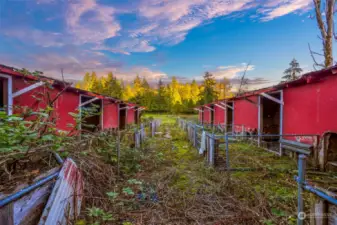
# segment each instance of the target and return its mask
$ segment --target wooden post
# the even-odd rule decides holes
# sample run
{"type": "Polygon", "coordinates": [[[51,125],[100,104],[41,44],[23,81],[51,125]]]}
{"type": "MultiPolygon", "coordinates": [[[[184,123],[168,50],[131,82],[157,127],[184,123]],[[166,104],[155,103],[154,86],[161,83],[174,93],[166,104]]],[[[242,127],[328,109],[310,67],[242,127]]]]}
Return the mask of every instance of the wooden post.
{"type": "Polygon", "coordinates": [[[120,132],[118,129],[117,140],[117,174],[119,177],[120,171],[120,132]]]}

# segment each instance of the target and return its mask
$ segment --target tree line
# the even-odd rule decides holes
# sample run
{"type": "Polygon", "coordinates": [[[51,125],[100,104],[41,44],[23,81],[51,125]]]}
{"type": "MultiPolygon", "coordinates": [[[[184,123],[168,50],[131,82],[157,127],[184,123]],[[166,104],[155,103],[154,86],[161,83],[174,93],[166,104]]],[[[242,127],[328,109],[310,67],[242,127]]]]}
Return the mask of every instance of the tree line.
{"type": "Polygon", "coordinates": [[[165,84],[161,79],[156,85],[150,85],[144,76],[143,78],[136,76],[131,83],[126,83],[114,76],[112,72],[108,73],[107,76],[98,77],[96,73],[92,72],[93,73],[86,73],[82,81],[79,81],[76,85],[76,87],[82,89],[112,97],[121,99],[125,101],[133,102],[146,107],[148,111],[155,112],[186,113],[192,113],[194,112],[193,108],[198,105],[209,103],[219,99],[222,99],[233,96],[231,89],[231,85],[229,80],[225,78],[221,80],[216,80],[212,74],[207,71],[203,77],[203,81],[199,83],[195,80],[189,82],[181,83],[176,77],[172,77],[170,81],[165,84]]]}

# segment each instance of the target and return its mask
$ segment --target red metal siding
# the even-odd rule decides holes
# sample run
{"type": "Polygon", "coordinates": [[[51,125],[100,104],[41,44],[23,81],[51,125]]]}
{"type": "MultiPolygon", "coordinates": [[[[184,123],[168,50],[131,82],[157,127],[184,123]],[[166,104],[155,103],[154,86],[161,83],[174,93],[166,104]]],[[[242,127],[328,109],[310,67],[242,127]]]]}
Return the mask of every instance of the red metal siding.
{"type": "Polygon", "coordinates": [[[220,124],[224,124],[225,122],[225,110],[215,105],[214,108],[215,111],[214,114],[215,112],[214,116],[215,114],[214,120],[214,124],[216,125],[220,124]]]}
{"type": "MultiPolygon", "coordinates": [[[[49,94],[51,98],[55,95],[53,94],[54,90],[47,88],[45,85],[34,89],[19,96],[14,98],[13,100],[14,108],[14,113],[18,113],[22,112],[23,108],[21,107],[26,107],[36,111],[39,109],[43,109],[46,107],[47,97],[47,92],[53,92],[49,94]],[[18,107],[14,106],[19,106],[19,109],[18,107]]],[[[22,78],[17,78],[13,77],[13,93],[18,91],[35,83],[37,82],[27,81],[22,78]]]]}
{"type": "Polygon", "coordinates": [[[116,128],[118,127],[118,104],[112,102],[107,100],[104,100],[103,113],[103,129],[116,128]]]}
{"type": "Polygon", "coordinates": [[[69,113],[71,112],[75,113],[79,113],[78,109],[79,103],[79,94],[71,92],[64,92],[57,100],[54,105],[55,111],[55,113],[57,120],[56,124],[58,129],[62,130],[69,131],[73,129],[74,128],[68,125],[71,124],[75,125],[76,121],[75,120],[69,113]]]}
{"type": "MultiPolygon", "coordinates": [[[[14,98],[14,113],[19,113],[23,111],[25,107],[29,108],[35,111],[46,108],[48,100],[48,94],[51,101],[56,97],[56,95],[62,90],[57,88],[51,88],[45,85],[42,86],[34,89],[19,96],[14,98]]],[[[54,109],[53,116],[56,121],[56,127],[61,130],[68,131],[72,130],[73,128],[67,125],[70,124],[75,125],[75,121],[71,115],[69,115],[69,112],[73,112],[77,113],[77,108],[79,104],[79,96],[77,93],[69,92],[65,92],[57,98],[54,104],[54,109]]],[[[27,81],[22,78],[17,78],[13,77],[13,92],[18,91],[35,83],[31,81],[27,81]]],[[[27,118],[30,119],[35,119],[33,118],[27,118]]]]}
{"type": "Polygon", "coordinates": [[[209,124],[210,122],[210,118],[211,114],[210,116],[210,110],[206,108],[204,108],[204,122],[205,124],[209,124]]]}
{"type": "MultiPolygon", "coordinates": [[[[252,103],[251,103],[246,100],[242,99],[239,99],[234,101],[234,124],[237,125],[244,125],[246,131],[250,131],[256,129],[258,129],[258,107],[252,103]]],[[[249,99],[257,103],[259,101],[258,100],[257,96],[251,96],[253,97],[249,97],[249,99]]]]}
{"type": "Polygon", "coordinates": [[[321,82],[296,87],[292,87],[284,89],[284,105],[283,134],[292,134],[296,133],[301,134],[322,134],[326,131],[332,131],[337,132],[337,120],[335,120],[337,108],[337,95],[336,91],[337,83],[337,75],[324,78],[321,82]]]}
{"type": "MultiPolygon", "coordinates": [[[[135,121],[135,108],[130,108],[132,109],[128,109],[127,120],[127,124],[133,124],[135,121]]],[[[133,107],[136,105],[132,104],[128,104],[128,107],[133,107]]]]}

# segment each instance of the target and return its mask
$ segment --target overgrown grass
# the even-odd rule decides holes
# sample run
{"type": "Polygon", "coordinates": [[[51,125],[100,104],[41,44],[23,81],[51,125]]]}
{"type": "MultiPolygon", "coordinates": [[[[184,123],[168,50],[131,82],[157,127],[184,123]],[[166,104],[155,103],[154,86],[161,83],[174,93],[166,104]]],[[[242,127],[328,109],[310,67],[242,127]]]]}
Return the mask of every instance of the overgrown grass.
{"type": "Polygon", "coordinates": [[[211,168],[205,166],[204,162],[195,149],[190,146],[183,131],[177,127],[174,116],[159,116],[163,121],[158,134],[153,138],[149,138],[140,150],[126,147],[122,151],[121,158],[122,170],[119,177],[116,173],[115,145],[108,139],[93,142],[89,152],[81,160],[77,159],[77,162],[88,163],[93,166],[85,173],[86,185],[92,193],[86,193],[86,204],[82,213],[82,219],[78,220],[77,224],[147,224],[236,224],[258,224],[259,220],[256,215],[243,204],[224,191],[227,185],[225,175],[211,168]]]}
{"type": "Polygon", "coordinates": [[[162,114],[150,113],[146,113],[141,117],[144,118],[154,118],[159,119],[161,120],[163,124],[171,124],[171,125],[175,124],[176,120],[178,117],[194,121],[197,121],[198,119],[198,115],[196,114],[180,114],[176,115],[168,114],[162,114]]]}
{"type": "MultiPolygon", "coordinates": [[[[280,157],[272,153],[260,148],[253,144],[245,142],[238,142],[229,144],[230,167],[236,169],[243,168],[249,171],[234,171],[229,174],[229,178],[231,192],[234,196],[248,203],[250,207],[254,208],[260,216],[264,224],[296,224],[297,212],[297,184],[293,177],[297,174],[297,166],[296,159],[293,159],[288,156],[284,156],[280,157]]],[[[306,212],[309,213],[309,207],[313,199],[311,195],[306,192],[305,199],[306,212]]],[[[221,148],[220,155],[225,158],[224,148],[221,148]]]]}

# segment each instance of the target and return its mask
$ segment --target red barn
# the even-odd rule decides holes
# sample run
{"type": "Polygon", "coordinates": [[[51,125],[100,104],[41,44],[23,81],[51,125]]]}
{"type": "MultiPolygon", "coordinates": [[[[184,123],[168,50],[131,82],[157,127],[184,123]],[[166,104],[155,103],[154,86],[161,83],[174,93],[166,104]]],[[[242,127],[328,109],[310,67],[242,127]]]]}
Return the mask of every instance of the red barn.
{"type": "MultiPolygon", "coordinates": [[[[299,142],[317,144],[309,135],[317,135],[321,137],[323,146],[320,153],[320,164],[323,168],[329,163],[337,166],[337,120],[335,120],[337,113],[337,65],[323,70],[308,73],[303,75],[298,79],[294,81],[282,83],[275,86],[245,93],[232,98],[206,105],[209,107],[216,105],[222,105],[227,109],[225,115],[225,124],[234,124],[234,132],[242,132],[242,128],[247,132],[251,132],[255,131],[260,134],[277,134],[281,135],[294,134],[298,136],[292,137],[282,137],[285,139],[292,139],[299,142]],[[228,110],[232,110],[233,115],[230,117],[228,110]],[[232,101],[232,105],[227,104],[232,101]],[[232,121],[227,119],[232,117],[232,121]]],[[[222,124],[224,119],[220,116],[215,116],[213,124],[222,124]]],[[[217,115],[216,109],[214,114],[217,115]]]]}
{"type": "MultiPolygon", "coordinates": [[[[17,72],[12,68],[4,66],[0,66],[0,108],[7,111],[9,115],[27,110],[37,111],[46,108],[48,104],[52,103],[54,109],[51,116],[56,120],[56,127],[60,130],[69,131],[73,130],[72,126],[75,126],[76,122],[71,113],[76,114],[80,113],[83,118],[88,108],[93,106],[97,107],[98,114],[83,119],[85,124],[91,124],[102,130],[117,128],[123,129],[127,125],[139,121],[139,113],[140,108],[134,104],[124,102],[118,99],[105,96],[71,87],[69,83],[42,76],[25,75],[17,72]],[[129,111],[127,115],[132,114],[132,118],[126,116],[126,111],[131,104],[133,109],[129,111]]],[[[85,128],[88,130],[93,131],[93,129],[85,128]]]]}

